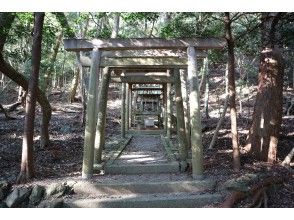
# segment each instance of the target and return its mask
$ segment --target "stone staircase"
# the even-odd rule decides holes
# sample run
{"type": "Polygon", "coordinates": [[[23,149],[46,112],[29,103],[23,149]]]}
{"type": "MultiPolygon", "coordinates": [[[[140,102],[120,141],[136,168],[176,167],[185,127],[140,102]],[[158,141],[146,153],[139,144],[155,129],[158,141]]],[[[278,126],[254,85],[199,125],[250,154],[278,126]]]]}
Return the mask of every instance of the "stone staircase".
{"type": "Polygon", "coordinates": [[[65,203],[68,207],[93,208],[187,208],[210,207],[223,200],[223,196],[215,191],[216,182],[212,180],[203,180],[199,181],[189,180],[184,181],[159,181],[137,182],[136,181],[120,183],[92,183],[84,181],[76,183],[74,187],[75,194],[69,197],[65,198],[65,203]]]}

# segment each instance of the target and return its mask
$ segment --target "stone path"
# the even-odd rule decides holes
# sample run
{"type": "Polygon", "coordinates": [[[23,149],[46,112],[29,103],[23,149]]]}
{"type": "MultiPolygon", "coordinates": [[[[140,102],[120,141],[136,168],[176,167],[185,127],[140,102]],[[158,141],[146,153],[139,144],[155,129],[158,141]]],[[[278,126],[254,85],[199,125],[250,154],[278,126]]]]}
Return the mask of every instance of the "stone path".
{"type": "Polygon", "coordinates": [[[139,136],[134,136],[131,141],[126,147],[124,151],[122,153],[119,158],[117,158],[114,162],[114,164],[134,164],[132,165],[141,164],[141,165],[148,164],[160,164],[169,162],[167,154],[162,142],[160,136],[154,135],[141,135],[139,136]]]}

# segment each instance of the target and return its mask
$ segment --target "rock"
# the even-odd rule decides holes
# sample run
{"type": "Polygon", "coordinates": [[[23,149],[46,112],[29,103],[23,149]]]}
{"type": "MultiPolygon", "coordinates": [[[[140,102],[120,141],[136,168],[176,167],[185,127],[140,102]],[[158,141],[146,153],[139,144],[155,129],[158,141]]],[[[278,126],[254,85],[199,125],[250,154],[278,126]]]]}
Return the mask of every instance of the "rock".
{"type": "Polygon", "coordinates": [[[11,188],[11,184],[6,181],[1,181],[0,184],[0,201],[4,200],[9,193],[9,192],[11,188]]]}
{"type": "Polygon", "coordinates": [[[250,190],[250,185],[253,181],[257,181],[258,180],[260,176],[256,174],[246,174],[237,178],[231,179],[227,181],[223,184],[222,188],[226,190],[239,191],[246,192],[250,190]]]}
{"type": "Polygon", "coordinates": [[[20,188],[16,188],[11,192],[6,199],[6,205],[9,207],[15,207],[24,206],[23,204],[27,203],[26,202],[26,200],[28,200],[31,193],[32,189],[31,187],[18,187],[20,188]]]}
{"type": "Polygon", "coordinates": [[[43,198],[45,192],[45,188],[43,186],[37,185],[35,186],[34,186],[31,194],[29,198],[29,204],[33,206],[37,206],[41,201],[43,198]]]}
{"type": "Polygon", "coordinates": [[[48,200],[44,200],[39,204],[38,208],[63,208],[64,206],[64,200],[60,198],[58,199],[48,200]]]}
{"type": "Polygon", "coordinates": [[[70,194],[73,192],[73,187],[68,185],[67,185],[66,181],[65,183],[54,183],[50,185],[49,186],[46,190],[46,198],[52,197],[55,198],[59,198],[65,195],[70,194]]]}
{"type": "Polygon", "coordinates": [[[0,208],[7,208],[7,206],[5,202],[0,202],[0,208]]]}

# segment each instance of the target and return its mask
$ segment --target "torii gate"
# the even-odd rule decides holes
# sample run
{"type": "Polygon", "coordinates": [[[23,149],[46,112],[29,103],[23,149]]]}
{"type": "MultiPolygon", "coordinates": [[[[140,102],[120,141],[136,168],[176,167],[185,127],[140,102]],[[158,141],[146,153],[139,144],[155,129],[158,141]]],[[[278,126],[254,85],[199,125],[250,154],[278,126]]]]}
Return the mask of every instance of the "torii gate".
{"type": "MultiPolygon", "coordinates": [[[[190,103],[190,109],[191,133],[190,140],[192,152],[192,175],[195,180],[203,177],[203,154],[201,124],[197,69],[197,54],[204,56],[199,50],[216,49],[223,49],[226,44],[225,39],[219,38],[195,38],[177,39],[169,40],[157,38],[133,38],[131,39],[95,39],[91,40],[81,39],[64,39],[64,48],[68,51],[92,51],[92,58],[90,63],[88,59],[82,59],[82,63],[90,65],[89,94],[88,92],[86,119],[84,147],[83,161],[82,178],[91,178],[93,174],[94,151],[96,127],[96,121],[91,119],[95,119],[98,114],[97,126],[97,130],[99,146],[101,152],[105,139],[105,114],[106,104],[107,90],[110,79],[110,70],[114,68],[118,71],[125,73],[125,69],[146,69],[151,68],[155,70],[162,69],[167,70],[174,69],[176,78],[171,78],[168,74],[164,76],[155,75],[151,76],[146,75],[143,77],[128,76],[124,75],[117,78],[116,82],[124,82],[147,81],[161,83],[163,82],[168,83],[175,82],[176,100],[177,108],[182,108],[183,104],[181,94],[181,87],[179,73],[179,68],[187,68],[188,76],[188,82],[190,86],[190,93],[189,97],[190,103]],[[105,67],[103,73],[99,96],[98,93],[98,76],[100,67],[105,67]]],[[[183,114],[180,120],[182,126],[180,136],[180,140],[186,139],[184,118],[183,114]]],[[[180,157],[185,157],[185,151],[180,149],[180,157]]],[[[187,147],[182,145],[188,143],[180,143],[183,149],[187,147]]]]}

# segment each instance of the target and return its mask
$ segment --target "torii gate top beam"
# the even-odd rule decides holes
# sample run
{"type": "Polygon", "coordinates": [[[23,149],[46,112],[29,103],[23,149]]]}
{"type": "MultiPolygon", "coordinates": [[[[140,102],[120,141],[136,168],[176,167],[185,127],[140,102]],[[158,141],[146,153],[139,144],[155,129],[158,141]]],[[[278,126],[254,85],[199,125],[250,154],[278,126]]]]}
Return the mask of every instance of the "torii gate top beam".
{"type": "Polygon", "coordinates": [[[201,50],[210,49],[222,49],[226,44],[226,40],[223,38],[194,38],[172,39],[150,38],[130,38],[128,39],[95,39],[91,40],[83,39],[64,39],[64,46],[65,50],[70,51],[91,51],[95,47],[105,50],[125,50],[148,49],[184,49],[190,46],[194,47],[201,50]]]}

